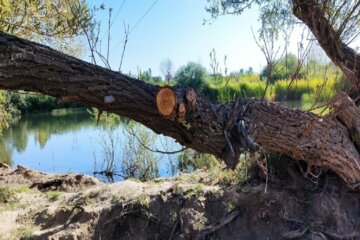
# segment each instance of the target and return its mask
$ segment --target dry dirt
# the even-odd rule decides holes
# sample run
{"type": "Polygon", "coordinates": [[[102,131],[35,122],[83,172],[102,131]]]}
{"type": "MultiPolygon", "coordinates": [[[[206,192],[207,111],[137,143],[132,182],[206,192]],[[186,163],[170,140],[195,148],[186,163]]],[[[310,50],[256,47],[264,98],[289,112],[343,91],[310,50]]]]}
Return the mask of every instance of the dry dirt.
{"type": "Polygon", "coordinates": [[[261,176],[253,177],[251,181],[236,184],[226,183],[210,172],[203,170],[195,173],[167,179],[159,179],[144,183],[132,180],[111,184],[104,184],[92,177],[72,174],[62,175],[43,174],[20,166],[14,171],[4,166],[0,169],[0,195],[9,192],[0,204],[0,239],[8,240],[15,239],[190,239],[314,239],[360,239],[360,191],[351,190],[334,176],[330,174],[325,175],[315,184],[290,170],[285,180],[270,178],[267,185],[261,176]]]}

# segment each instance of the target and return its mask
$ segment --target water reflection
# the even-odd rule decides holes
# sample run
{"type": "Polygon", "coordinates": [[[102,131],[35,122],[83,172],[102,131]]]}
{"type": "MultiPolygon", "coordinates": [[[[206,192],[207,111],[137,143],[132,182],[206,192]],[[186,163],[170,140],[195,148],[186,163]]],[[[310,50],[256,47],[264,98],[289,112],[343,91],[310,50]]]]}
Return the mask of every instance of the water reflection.
{"type": "Polygon", "coordinates": [[[0,162],[1,162],[5,163],[11,166],[12,164],[11,152],[12,152],[10,148],[5,144],[4,139],[0,139],[0,162]]]}
{"type": "Polygon", "coordinates": [[[13,149],[20,153],[25,151],[29,141],[29,137],[33,136],[36,143],[38,143],[42,150],[52,135],[57,134],[61,134],[76,131],[83,127],[90,126],[95,126],[94,122],[89,118],[89,114],[84,110],[78,110],[64,115],[48,114],[25,115],[20,119],[14,122],[9,128],[5,130],[3,138],[8,146],[13,149]]]}
{"type": "MultiPolygon", "coordinates": [[[[91,115],[85,110],[83,111],[75,111],[65,114],[41,114],[24,116],[4,131],[0,144],[0,161],[13,166],[20,164],[41,171],[51,173],[64,173],[73,172],[91,175],[97,171],[103,171],[111,168],[112,173],[115,181],[130,177],[135,177],[143,180],[161,176],[173,176],[177,171],[174,166],[178,156],[165,156],[147,151],[132,137],[126,131],[123,124],[128,123],[120,123],[109,130],[103,126],[97,126],[91,115]]],[[[163,149],[167,151],[181,148],[172,139],[156,135],[150,130],[138,124],[131,123],[127,128],[131,128],[143,142],[152,148],[163,149]]],[[[108,176],[96,176],[102,180],[109,181],[108,176]]]]}

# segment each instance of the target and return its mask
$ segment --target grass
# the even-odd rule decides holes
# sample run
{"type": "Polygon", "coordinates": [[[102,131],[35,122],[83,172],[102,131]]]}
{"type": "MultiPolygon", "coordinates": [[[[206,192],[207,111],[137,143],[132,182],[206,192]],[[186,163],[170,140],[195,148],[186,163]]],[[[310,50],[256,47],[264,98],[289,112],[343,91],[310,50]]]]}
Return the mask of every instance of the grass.
{"type": "Polygon", "coordinates": [[[120,202],[125,200],[125,197],[118,194],[114,194],[116,195],[113,195],[110,202],[112,203],[110,204],[116,204],[120,202]]]}
{"type": "Polygon", "coordinates": [[[234,203],[230,202],[228,202],[226,206],[226,212],[229,213],[233,211],[236,207],[236,205],[234,203]]]}
{"type": "MultiPolygon", "coordinates": [[[[303,100],[310,102],[318,101],[322,102],[330,100],[336,92],[336,89],[342,89],[344,88],[337,83],[339,81],[335,75],[330,75],[325,78],[320,76],[312,76],[302,79],[295,80],[290,84],[291,80],[277,80],[274,84],[270,84],[266,93],[265,98],[269,100],[273,100],[278,101],[284,99],[288,101],[294,100],[298,101],[303,100]]],[[[233,77],[223,77],[223,79],[216,84],[208,80],[203,94],[213,101],[223,102],[227,102],[237,98],[253,98],[261,99],[264,93],[266,86],[266,82],[261,80],[255,75],[251,76],[233,77]]]]}
{"type": "Polygon", "coordinates": [[[190,174],[185,174],[178,176],[174,177],[175,182],[183,182],[190,183],[194,184],[199,183],[199,184],[190,189],[186,192],[186,195],[191,196],[198,196],[204,192],[200,183],[207,184],[213,185],[216,184],[224,188],[240,185],[248,181],[253,175],[254,170],[253,166],[254,164],[248,156],[242,155],[240,157],[240,161],[235,170],[233,170],[226,168],[225,164],[216,160],[213,156],[205,154],[199,154],[195,156],[190,152],[184,151],[179,162],[181,164],[180,168],[186,172],[191,172],[190,174]],[[184,167],[188,164],[191,166],[189,171],[189,169],[184,167]],[[213,161],[215,163],[204,167],[204,165],[211,163],[213,161]],[[201,168],[197,168],[198,165],[201,168]],[[191,161],[190,163],[189,158],[191,161]]]}
{"type": "Polygon", "coordinates": [[[148,195],[144,194],[140,196],[137,199],[137,203],[141,206],[147,208],[149,208],[150,202],[150,197],[148,195]]]}
{"type": "Polygon", "coordinates": [[[319,78],[312,78],[308,79],[295,80],[289,88],[290,81],[282,80],[278,81],[272,86],[273,96],[274,100],[281,100],[285,95],[287,100],[297,100],[316,101],[314,100],[321,101],[327,101],[331,99],[335,93],[334,87],[335,85],[335,80],[334,78],[326,80],[319,78]]]}
{"type": "Polygon", "coordinates": [[[194,197],[197,198],[202,195],[204,191],[203,192],[203,188],[202,184],[197,184],[193,186],[185,193],[190,197],[194,197]]]}
{"type": "Polygon", "coordinates": [[[87,110],[84,108],[62,108],[58,109],[55,109],[51,111],[51,115],[54,116],[62,116],[71,115],[71,114],[80,112],[84,112],[87,110]]]}
{"type": "Polygon", "coordinates": [[[9,210],[13,211],[16,207],[18,207],[19,202],[15,195],[18,193],[33,193],[33,190],[29,189],[28,186],[22,185],[18,185],[20,186],[10,186],[0,187],[0,212],[5,210],[9,210]]]}
{"type": "Polygon", "coordinates": [[[0,204],[6,204],[11,202],[14,201],[14,197],[15,193],[11,188],[7,187],[0,187],[0,204]]]}
{"type": "Polygon", "coordinates": [[[15,198],[15,194],[18,193],[30,193],[33,191],[26,186],[22,185],[19,186],[9,187],[0,187],[0,204],[6,204],[13,203],[16,201],[15,198]]]}
{"type": "Polygon", "coordinates": [[[9,188],[16,193],[32,193],[35,191],[31,189],[28,186],[24,185],[18,185],[20,186],[16,186],[9,188]]]}
{"type": "Polygon", "coordinates": [[[47,193],[47,198],[50,200],[48,201],[54,202],[58,200],[61,195],[61,192],[55,191],[51,191],[47,193]]]}
{"type": "Polygon", "coordinates": [[[191,149],[187,149],[181,153],[178,158],[178,165],[179,169],[183,172],[191,172],[197,169],[213,169],[219,165],[220,164],[221,165],[217,159],[213,156],[208,154],[200,154],[195,151],[191,149]]]}
{"type": "Polygon", "coordinates": [[[20,227],[17,231],[16,235],[18,236],[20,240],[31,240],[33,235],[33,230],[30,228],[24,227],[20,227]]]}

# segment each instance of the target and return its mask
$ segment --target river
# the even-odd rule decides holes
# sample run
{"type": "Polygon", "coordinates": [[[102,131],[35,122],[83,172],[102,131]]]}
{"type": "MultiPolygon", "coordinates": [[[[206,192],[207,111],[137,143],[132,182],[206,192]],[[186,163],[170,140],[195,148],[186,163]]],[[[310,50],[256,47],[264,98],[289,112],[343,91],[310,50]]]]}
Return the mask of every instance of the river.
{"type": "MultiPolygon", "coordinates": [[[[124,124],[117,124],[114,128],[110,130],[102,125],[98,126],[91,115],[85,110],[79,110],[77,111],[71,111],[59,114],[55,112],[51,113],[33,114],[24,115],[4,131],[0,145],[0,161],[7,163],[15,167],[19,164],[37,170],[48,173],[77,173],[91,175],[96,171],[102,171],[107,165],[110,156],[114,161],[115,181],[123,179],[124,175],[127,175],[128,169],[124,169],[124,163],[128,168],[130,163],[141,157],[147,161],[157,165],[151,168],[156,177],[162,177],[171,176],[177,173],[177,155],[165,155],[146,151],[135,138],[130,135],[124,124]],[[141,154],[145,156],[134,156],[134,154],[139,155],[141,154]]],[[[181,149],[181,146],[172,139],[161,135],[157,135],[139,124],[133,123],[131,129],[136,132],[150,148],[166,151],[172,151],[181,149]]],[[[101,175],[95,175],[102,180],[107,180],[101,175]]]]}

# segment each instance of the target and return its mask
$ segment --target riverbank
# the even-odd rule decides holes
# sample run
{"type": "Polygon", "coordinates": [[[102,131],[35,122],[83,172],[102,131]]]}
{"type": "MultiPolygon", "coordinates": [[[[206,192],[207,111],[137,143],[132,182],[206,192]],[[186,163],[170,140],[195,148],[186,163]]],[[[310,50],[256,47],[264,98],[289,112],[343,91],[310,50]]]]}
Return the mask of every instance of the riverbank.
{"type": "Polygon", "coordinates": [[[328,175],[318,183],[316,188],[307,180],[290,171],[292,176],[291,181],[283,181],[274,178],[269,180],[267,186],[261,175],[255,176],[250,182],[232,183],[224,176],[203,170],[190,174],[147,182],[128,180],[112,184],[105,184],[92,177],[81,175],[68,174],[64,175],[45,174],[19,166],[14,171],[3,165],[0,171],[0,239],[155,239],[235,239],[272,239],[359,239],[360,223],[359,219],[360,209],[360,192],[348,189],[334,176],[328,175]]]}

